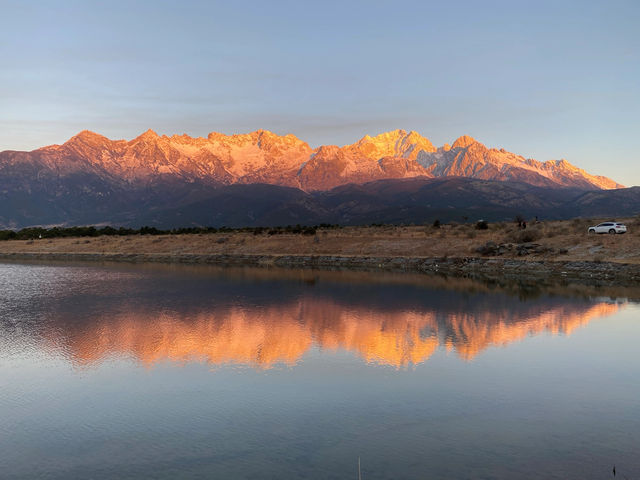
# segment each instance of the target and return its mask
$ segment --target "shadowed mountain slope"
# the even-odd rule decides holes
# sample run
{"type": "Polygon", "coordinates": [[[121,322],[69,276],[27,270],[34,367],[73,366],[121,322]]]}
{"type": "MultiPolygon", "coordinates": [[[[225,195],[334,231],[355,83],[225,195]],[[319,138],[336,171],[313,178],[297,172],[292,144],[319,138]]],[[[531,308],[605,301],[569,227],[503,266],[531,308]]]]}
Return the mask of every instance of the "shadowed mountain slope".
{"type": "Polygon", "coordinates": [[[631,201],[623,208],[615,202],[608,201],[608,196],[620,191],[602,191],[602,196],[593,201],[583,190],[536,187],[522,183],[480,180],[456,177],[439,179],[419,178],[370,182],[365,184],[351,184],[338,187],[326,192],[307,193],[297,189],[267,185],[235,185],[221,187],[208,199],[142,216],[145,220],[137,223],[154,225],[164,228],[195,225],[228,226],[310,225],[324,223],[351,225],[378,223],[431,223],[435,220],[464,222],[482,219],[493,221],[512,220],[517,214],[529,219],[537,216],[541,219],[561,219],[579,216],[591,216],[590,211],[598,211],[600,216],[628,216],[640,213],[640,198],[631,201]]]}

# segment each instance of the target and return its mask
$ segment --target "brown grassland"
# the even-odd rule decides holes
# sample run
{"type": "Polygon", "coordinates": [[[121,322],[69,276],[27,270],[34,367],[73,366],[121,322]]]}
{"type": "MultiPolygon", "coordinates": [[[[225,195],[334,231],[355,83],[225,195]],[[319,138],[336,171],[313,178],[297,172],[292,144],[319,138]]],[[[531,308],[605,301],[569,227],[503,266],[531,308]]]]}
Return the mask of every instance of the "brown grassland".
{"type": "Polygon", "coordinates": [[[223,254],[316,255],[329,255],[391,257],[493,257],[539,260],[612,262],[640,264],[640,217],[619,220],[627,223],[628,233],[621,235],[589,235],[586,228],[608,219],[580,219],[531,223],[523,230],[514,222],[490,223],[485,231],[472,224],[448,224],[436,229],[433,225],[413,226],[371,226],[318,229],[314,235],[253,233],[240,231],[207,234],[104,236],[97,237],[14,240],[0,242],[0,253],[61,253],[199,255],[223,254]],[[476,250],[489,242],[502,247],[502,252],[480,252],[476,250]],[[541,246],[525,253],[517,246],[529,243],[541,246]]]}

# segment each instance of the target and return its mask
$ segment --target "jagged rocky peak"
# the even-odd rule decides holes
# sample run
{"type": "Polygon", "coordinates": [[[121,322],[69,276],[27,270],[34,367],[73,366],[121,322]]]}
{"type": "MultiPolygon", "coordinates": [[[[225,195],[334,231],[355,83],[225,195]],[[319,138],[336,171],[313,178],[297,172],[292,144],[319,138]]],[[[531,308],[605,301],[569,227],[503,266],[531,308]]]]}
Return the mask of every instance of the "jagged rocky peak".
{"type": "Polygon", "coordinates": [[[368,157],[377,159],[389,156],[400,156],[414,159],[420,151],[432,152],[437,150],[429,140],[414,131],[407,132],[404,130],[399,129],[382,133],[373,137],[366,135],[351,147],[356,148],[368,157]]]}
{"type": "Polygon", "coordinates": [[[155,140],[159,138],[159,135],[153,130],[152,129],[148,129],[140,135],[134,139],[133,138],[132,142],[143,141],[151,141],[155,140]]]}
{"type": "Polygon", "coordinates": [[[169,137],[165,136],[167,135],[163,135],[162,138],[170,138],[171,140],[175,140],[183,142],[187,142],[192,141],[197,139],[192,137],[189,135],[185,133],[181,134],[174,134],[169,137]]]}
{"type": "MultiPolygon", "coordinates": [[[[93,158],[100,156],[102,152],[111,151],[119,141],[113,141],[104,136],[88,130],[83,130],[68,140],[61,146],[56,145],[42,148],[41,151],[45,151],[49,154],[60,156],[61,151],[72,155],[82,157],[91,162],[93,158]]],[[[63,154],[59,160],[63,160],[63,154]]]]}
{"type": "Polygon", "coordinates": [[[257,143],[260,148],[265,149],[270,149],[276,147],[282,148],[297,147],[305,147],[311,150],[307,143],[301,140],[291,133],[284,135],[279,135],[267,130],[259,130],[250,135],[255,135],[257,138],[257,143]]]}
{"type": "Polygon", "coordinates": [[[227,137],[227,135],[217,132],[211,132],[207,135],[207,139],[211,141],[219,141],[222,139],[227,137]]]}
{"type": "Polygon", "coordinates": [[[108,138],[102,135],[96,133],[89,130],[84,130],[69,139],[65,144],[66,145],[76,144],[80,143],[87,144],[101,144],[105,142],[111,142],[108,138]]]}
{"type": "Polygon", "coordinates": [[[452,148],[466,148],[470,146],[471,145],[478,143],[473,137],[467,135],[463,135],[455,140],[455,141],[451,147],[452,148]]]}
{"type": "Polygon", "coordinates": [[[418,133],[414,131],[407,132],[407,131],[400,129],[390,131],[381,133],[373,137],[366,135],[356,144],[362,144],[373,143],[379,145],[394,145],[398,143],[411,143],[432,144],[429,140],[418,133]]]}
{"type": "Polygon", "coordinates": [[[335,145],[322,145],[316,149],[312,155],[312,157],[330,157],[335,155],[342,149],[335,145]]]}
{"type": "Polygon", "coordinates": [[[301,140],[291,133],[284,135],[279,135],[267,130],[261,129],[249,133],[228,135],[217,132],[210,132],[207,137],[208,142],[241,146],[244,145],[255,145],[262,149],[269,149],[277,146],[281,148],[297,147],[301,147],[305,149],[311,150],[307,143],[301,140]]]}

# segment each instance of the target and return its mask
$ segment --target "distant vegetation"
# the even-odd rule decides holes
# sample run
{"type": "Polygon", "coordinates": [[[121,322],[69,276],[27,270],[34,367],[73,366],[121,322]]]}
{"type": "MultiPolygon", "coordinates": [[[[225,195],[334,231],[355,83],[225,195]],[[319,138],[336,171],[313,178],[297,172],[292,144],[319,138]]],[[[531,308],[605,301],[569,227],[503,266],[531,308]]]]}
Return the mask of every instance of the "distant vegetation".
{"type": "MultiPolygon", "coordinates": [[[[239,234],[259,236],[273,236],[288,235],[315,236],[319,233],[327,233],[331,230],[352,234],[370,229],[361,235],[372,235],[374,231],[381,232],[400,232],[406,229],[428,235],[436,234],[442,238],[464,237],[471,240],[480,235],[485,235],[483,231],[495,236],[492,241],[503,243],[526,243],[549,239],[558,235],[578,235],[573,241],[578,242],[580,237],[586,236],[588,226],[597,224],[604,219],[578,219],[560,221],[531,219],[528,225],[521,215],[516,215],[512,221],[500,222],[488,222],[484,220],[457,222],[443,222],[439,219],[421,224],[391,223],[372,223],[368,225],[352,226],[324,223],[313,225],[300,225],[244,227],[188,227],[164,229],[148,226],[136,228],[105,226],[100,227],[90,226],[55,227],[50,228],[30,227],[17,230],[0,230],[0,240],[28,240],[100,236],[123,237],[140,235],[145,236],[177,235],[230,234],[239,234]]],[[[640,216],[625,220],[633,235],[640,228],[640,216]]]]}
{"type": "Polygon", "coordinates": [[[492,222],[467,218],[464,223],[442,221],[442,216],[417,224],[378,223],[358,226],[344,226],[329,224],[231,228],[227,227],[191,227],[162,230],[156,227],[133,228],[106,226],[86,226],[46,228],[29,228],[0,231],[0,239],[17,241],[0,242],[2,256],[23,253],[159,254],[171,256],[184,254],[201,255],[324,255],[447,258],[484,257],[518,258],[526,256],[544,261],[548,260],[633,263],[640,264],[640,217],[614,219],[625,223],[630,230],[624,235],[589,235],[586,229],[612,217],[574,219],[562,221],[540,220],[515,214],[509,222],[492,222]]]}
{"type": "Polygon", "coordinates": [[[219,228],[209,227],[194,227],[176,228],[168,230],[163,230],[147,226],[136,229],[122,227],[116,228],[108,226],[98,228],[93,226],[56,227],[50,228],[31,227],[18,230],[0,230],[0,240],[22,240],[45,239],[69,237],[96,237],[104,235],[111,236],[150,235],[164,235],[226,233],[241,232],[247,232],[256,235],[264,234],[271,235],[289,234],[310,235],[315,235],[318,229],[330,229],[343,228],[339,225],[325,224],[310,226],[302,226],[298,224],[294,226],[258,227],[228,228],[223,226],[219,228]]]}

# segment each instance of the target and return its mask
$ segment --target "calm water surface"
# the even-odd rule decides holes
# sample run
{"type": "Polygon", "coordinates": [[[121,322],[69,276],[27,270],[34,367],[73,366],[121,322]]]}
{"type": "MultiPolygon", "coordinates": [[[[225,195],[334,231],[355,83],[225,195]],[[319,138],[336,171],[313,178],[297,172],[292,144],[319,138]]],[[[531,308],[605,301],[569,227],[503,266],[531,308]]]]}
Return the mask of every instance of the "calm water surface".
{"type": "Polygon", "coordinates": [[[596,479],[609,478],[614,463],[620,474],[640,479],[640,308],[631,300],[599,296],[576,289],[551,295],[536,291],[508,291],[466,281],[372,274],[226,270],[211,268],[0,264],[0,477],[14,479],[50,478],[259,479],[294,478],[355,479],[360,456],[362,479],[567,478],[596,479]]]}

